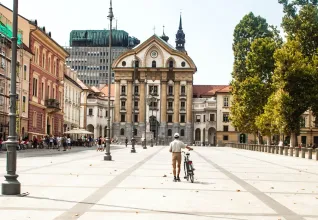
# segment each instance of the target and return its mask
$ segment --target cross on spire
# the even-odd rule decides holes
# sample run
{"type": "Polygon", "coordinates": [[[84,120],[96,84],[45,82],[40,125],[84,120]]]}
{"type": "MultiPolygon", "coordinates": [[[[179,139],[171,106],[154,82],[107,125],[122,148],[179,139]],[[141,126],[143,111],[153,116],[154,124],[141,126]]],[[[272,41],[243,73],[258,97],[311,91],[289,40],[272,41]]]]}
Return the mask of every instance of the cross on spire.
{"type": "Polygon", "coordinates": [[[154,35],[156,30],[156,29],[155,25],[153,29],[154,31],[154,35]]]}

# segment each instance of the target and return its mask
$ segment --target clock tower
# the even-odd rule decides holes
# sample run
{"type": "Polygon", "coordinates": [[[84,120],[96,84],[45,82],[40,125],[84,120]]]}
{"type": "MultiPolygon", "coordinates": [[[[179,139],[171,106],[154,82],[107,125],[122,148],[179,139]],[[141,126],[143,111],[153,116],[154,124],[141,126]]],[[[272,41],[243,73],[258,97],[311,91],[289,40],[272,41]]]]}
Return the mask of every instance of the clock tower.
{"type": "Polygon", "coordinates": [[[180,16],[179,29],[176,35],[176,49],[183,52],[186,52],[185,47],[185,35],[183,31],[182,24],[182,18],[180,14],[180,16]]]}

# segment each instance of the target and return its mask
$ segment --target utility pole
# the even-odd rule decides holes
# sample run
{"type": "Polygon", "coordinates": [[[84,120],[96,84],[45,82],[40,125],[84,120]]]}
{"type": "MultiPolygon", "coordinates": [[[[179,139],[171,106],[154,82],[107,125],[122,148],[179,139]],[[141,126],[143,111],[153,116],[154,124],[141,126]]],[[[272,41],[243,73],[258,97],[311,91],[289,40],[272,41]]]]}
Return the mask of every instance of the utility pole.
{"type": "Polygon", "coordinates": [[[147,75],[145,75],[145,78],[144,95],[145,93],[144,98],[144,122],[145,126],[144,135],[144,144],[143,149],[147,149],[146,136],[147,121],[146,116],[147,118],[147,75]]]}
{"type": "Polygon", "coordinates": [[[134,70],[132,79],[133,81],[132,92],[133,96],[133,104],[132,121],[132,140],[131,138],[132,146],[131,153],[136,153],[135,146],[135,141],[136,141],[134,136],[135,130],[135,84],[136,68],[136,64],[137,60],[136,58],[136,54],[135,52],[134,59],[134,70]]]}
{"type": "Polygon", "coordinates": [[[12,75],[11,73],[10,98],[10,102],[9,125],[9,135],[8,139],[5,143],[7,150],[7,159],[6,170],[7,172],[5,176],[5,180],[2,184],[2,195],[16,195],[20,194],[21,190],[21,183],[17,180],[18,176],[16,173],[17,157],[17,148],[18,144],[16,130],[16,97],[17,99],[16,88],[17,76],[16,72],[17,68],[16,69],[17,61],[17,41],[18,19],[18,0],[14,0],[13,3],[13,27],[12,25],[13,34],[11,39],[12,43],[12,52],[11,69],[12,75]]]}
{"type": "Polygon", "coordinates": [[[110,137],[110,115],[111,109],[110,104],[111,88],[110,90],[111,84],[111,80],[112,70],[111,65],[112,67],[112,21],[114,17],[112,6],[112,0],[110,0],[110,5],[108,18],[110,19],[109,41],[109,58],[108,77],[108,108],[107,126],[106,149],[106,155],[104,156],[104,160],[111,161],[112,159],[112,157],[110,151],[110,146],[111,142],[110,137]]]}

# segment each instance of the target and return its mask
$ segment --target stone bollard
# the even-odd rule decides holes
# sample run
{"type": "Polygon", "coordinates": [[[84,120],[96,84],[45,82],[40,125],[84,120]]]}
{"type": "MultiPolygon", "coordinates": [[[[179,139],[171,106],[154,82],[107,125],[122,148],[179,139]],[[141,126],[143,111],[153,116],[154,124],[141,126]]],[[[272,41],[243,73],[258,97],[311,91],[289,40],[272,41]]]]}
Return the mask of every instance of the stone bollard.
{"type": "Polygon", "coordinates": [[[308,159],[312,159],[312,153],[313,149],[311,148],[307,148],[308,152],[308,159]]]}
{"type": "Polygon", "coordinates": [[[289,148],[290,147],[286,146],[284,148],[284,155],[287,156],[288,156],[288,152],[289,148]]]}
{"type": "Polygon", "coordinates": [[[301,157],[304,158],[305,158],[306,148],[302,147],[301,150],[301,157]]]}
{"type": "Polygon", "coordinates": [[[276,153],[277,154],[279,154],[279,146],[277,146],[275,147],[276,153]]]}
{"type": "Polygon", "coordinates": [[[295,150],[296,150],[295,155],[297,157],[299,157],[299,147],[296,147],[295,150]]]}
{"type": "Polygon", "coordinates": [[[293,152],[294,148],[292,146],[290,149],[290,156],[293,157],[293,152]]]}
{"type": "Polygon", "coordinates": [[[272,146],[272,154],[275,154],[275,146],[272,146]]]}
{"type": "Polygon", "coordinates": [[[283,155],[283,151],[284,147],[282,145],[280,148],[280,155],[283,155]]]}
{"type": "Polygon", "coordinates": [[[261,146],[262,152],[265,152],[264,146],[262,144],[261,146]]]}
{"type": "Polygon", "coordinates": [[[315,152],[316,150],[316,159],[318,162],[318,148],[316,148],[315,152]]]}

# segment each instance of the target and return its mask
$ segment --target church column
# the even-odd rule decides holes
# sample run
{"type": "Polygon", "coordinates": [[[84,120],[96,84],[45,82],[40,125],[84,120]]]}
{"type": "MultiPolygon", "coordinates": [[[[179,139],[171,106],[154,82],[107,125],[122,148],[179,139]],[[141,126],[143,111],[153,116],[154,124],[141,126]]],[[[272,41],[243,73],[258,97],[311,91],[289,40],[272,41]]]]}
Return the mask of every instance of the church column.
{"type": "Polygon", "coordinates": [[[188,144],[192,144],[193,142],[193,118],[192,113],[193,107],[192,109],[193,101],[193,83],[192,81],[188,81],[187,84],[187,115],[186,132],[186,141],[188,144]]]}
{"type": "Polygon", "coordinates": [[[127,102],[126,111],[127,115],[126,120],[127,123],[131,123],[132,121],[132,103],[133,105],[132,100],[132,81],[128,81],[127,92],[127,102]]]}
{"type": "Polygon", "coordinates": [[[161,101],[160,99],[161,103],[161,123],[166,123],[167,121],[167,92],[167,83],[166,81],[162,81],[161,86],[161,101]]]}
{"type": "MultiPolygon", "coordinates": [[[[120,101],[120,80],[115,80],[115,90],[114,111],[114,121],[112,127],[113,132],[113,136],[119,137],[120,135],[120,101]]],[[[110,114],[110,113],[111,112],[107,113],[110,114]]]]}
{"type": "Polygon", "coordinates": [[[173,133],[179,132],[179,121],[180,105],[180,83],[179,81],[175,81],[174,86],[174,112],[173,129],[173,133]]]}
{"type": "Polygon", "coordinates": [[[193,88],[191,87],[193,87],[192,82],[187,82],[187,123],[192,123],[192,105],[193,100],[192,102],[193,91],[192,93],[193,88]]]}
{"type": "Polygon", "coordinates": [[[126,133],[125,135],[130,139],[132,135],[132,129],[131,131],[132,125],[132,92],[132,80],[130,80],[128,81],[127,90],[127,95],[126,112],[126,133]]]}
{"type": "Polygon", "coordinates": [[[167,134],[166,130],[167,122],[167,83],[166,81],[162,81],[161,84],[161,112],[161,117],[159,135],[159,143],[160,145],[165,144],[166,140],[165,141],[167,134]]]}
{"type": "Polygon", "coordinates": [[[139,107],[139,130],[140,136],[144,137],[146,127],[145,122],[145,109],[146,105],[145,100],[145,81],[142,79],[141,79],[139,91],[140,92],[139,107]]]}
{"type": "Polygon", "coordinates": [[[146,82],[142,81],[140,83],[140,90],[139,88],[140,93],[139,108],[139,123],[144,123],[145,117],[144,112],[145,114],[145,106],[144,102],[145,98],[145,83],[146,82]]]}
{"type": "Polygon", "coordinates": [[[115,117],[114,121],[115,123],[119,123],[120,121],[120,82],[121,81],[117,80],[115,82],[115,117]]]}

